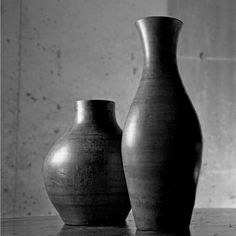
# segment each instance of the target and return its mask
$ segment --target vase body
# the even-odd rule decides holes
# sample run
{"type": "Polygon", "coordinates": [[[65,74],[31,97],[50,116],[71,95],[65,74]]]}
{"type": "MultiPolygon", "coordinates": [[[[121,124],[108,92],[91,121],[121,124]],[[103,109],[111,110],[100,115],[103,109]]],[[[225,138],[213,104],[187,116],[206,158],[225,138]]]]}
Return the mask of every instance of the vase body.
{"type": "Polygon", "coordinates": [[[50,199],[59,213],[65,223],[71,225],[103,225],[120,224],[125,221],[130,209],[130,204],[122,165],[121,150],[121,136],[122,132],[115,119],[114,102],[102,100],[89,100],[85,101],[77,101],[76,106],[77,108],[75,122],[71,130],[58,140],[49,153],[45,160],[44,167],[44,177],[46,189],[50,199]]]}
{"type": "Polygon", "coordinates": [[[131,204],[136,225],[139,230],[185,230],[189,226],[194,205],[196,189],[201,162],[202,144],[202,139],[199,121],[193,107],[181,81],[178,71],[176,59],[176,48],[178,36],[182,23],[177,19],[166,17],[148,17],[135,22],[141,36],[144,52],[144,63],[142,77],[135,97],[132,104],[126,121],[122,139],[122,153],[125,175],[131,204]]]}

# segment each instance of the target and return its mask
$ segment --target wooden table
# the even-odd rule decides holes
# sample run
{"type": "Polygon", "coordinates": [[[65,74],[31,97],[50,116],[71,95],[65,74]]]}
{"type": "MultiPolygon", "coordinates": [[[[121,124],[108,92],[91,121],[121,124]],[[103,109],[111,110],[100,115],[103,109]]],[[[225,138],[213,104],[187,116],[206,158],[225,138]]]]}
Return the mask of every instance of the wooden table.
{"type": "MultiPolygon", "coordinates": [[[[14,218],[2,219],[1,224],[2,232],[2,236],[75,236],[121,236],[119,235],[130,236],[136,235],[139,236],[174,236],[169,234],[163,234],[151,232],[141,232],[136,230],[135,224],[132,218],[128,218],[127,225],[118,227],[88,227],[68,226],[64,225],[61,219],[56,216],[43,216],[41,217],[34,217],[14,218]]],[[[195,209],[194,211],[190,228],[191,233],[187,234],[193,236],[236,236],[236,209],[195,209]]],[[[178,235],[182,236],[186,235],[178,235]]]]}

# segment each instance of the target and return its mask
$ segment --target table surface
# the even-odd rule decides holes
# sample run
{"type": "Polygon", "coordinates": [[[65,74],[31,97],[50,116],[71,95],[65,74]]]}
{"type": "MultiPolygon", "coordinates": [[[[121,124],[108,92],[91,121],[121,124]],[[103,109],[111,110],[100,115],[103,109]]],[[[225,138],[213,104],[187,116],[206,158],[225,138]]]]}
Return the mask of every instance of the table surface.
{"type": "MultiPolygon", "coordinates": [[[[172,234],[168,234],[153,232],[145,232],[137,231],[132,217],[128,217],[126,226],[114,227],[100,227],[70,226],[64,225],[61,219],[57,216],[42,216],[38,217],[10,218],[5,218],[1,220],[1,228],[2,236],[72,236],[118,236],[122,235],[127,236],[132,236],[136,235],[141,236],[175,236],[172,234]]],[[[202,209],[194,209],[194,211],[191,223],[189,236],[236,236],[236,209],[202,209]]],[[[182,234],[181,236],[186,236],[182,234]]]]}

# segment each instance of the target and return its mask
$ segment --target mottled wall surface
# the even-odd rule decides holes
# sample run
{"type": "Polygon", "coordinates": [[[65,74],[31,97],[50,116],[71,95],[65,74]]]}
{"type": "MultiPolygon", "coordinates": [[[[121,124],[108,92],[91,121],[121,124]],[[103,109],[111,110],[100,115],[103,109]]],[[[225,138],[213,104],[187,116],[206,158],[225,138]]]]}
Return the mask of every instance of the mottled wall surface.
{"type": "Polygon", "coordinates": [[[3,127],[4,137],[2,163],[2,217],[57,214],[48,198],[43,184],[42,167],[45,156],[55,141],[72,125],[74,117],[74,101],[80,99],[110,99],[116,101],[116,110],[118,121],[122,128],[130,105],[138,85],[141,71],[142,59],[142,51],[138,34],[134,26],[136,20],[147,15],[167,15],[166,0],[98,0],[39,0],[3,0],[3,22],[4,26],[3,45],[4,64],[3,83],[3,127]]]}
{"type": "Polygon", "coordinates": [[[203,165],[195,207],[236,207],[236,50],[236,15],[236,0],[219,1],[147,0],[88,0],[3,0],[2,13],[3,32],[2,90],[2,130],[3,134],[2,149],[2,217],[57,214],[46,195],[43,183],[42,166],[45,157],[51,146],[73,123],[74,115],[74,101],[80,99],[110,99],[116,101],[117,120],[122,128],[130,105],[138,85],[142,68],[142,50],[139,37],[134,25],[136,19],[149,15],[169,15],[182,19],[184,24],[179,41],[178,58],[180,72],[187,90],[199,115],[204,135],[204,148],[203,165]]]}
{"type": "Polygon", "coordinates": [[[179,40],[179,46],[178,50],[179,60],[179,69],[185,86],[190,96],[199,116],[204,137],[204,147],[202,168],[196,202],[196,207],[236,207],[236,13],[236,1],[230,0],[220,1],[203,0],[193,1],[178,0],[176,1],[168,1],[168,11],[169,15],[182,19],[184,23],[179,40]]]}
{"type": "Polygon", "coordinates": [[[18,0],[13,0],[9,1],[5,1],[2,7],[2,49],[1,72],[1,107],[2,111],[1,116],[1,130],[2,134],[1,145],[1,206],[3,215],[14,216],[14,211],[16,195],[16,189],[15,189],[17,170],[16,157],[18,152],[17,147],[18,130],[19,120],[19,75],[20,73],[19,54],[20,18],[20,5],[18,0]]]}

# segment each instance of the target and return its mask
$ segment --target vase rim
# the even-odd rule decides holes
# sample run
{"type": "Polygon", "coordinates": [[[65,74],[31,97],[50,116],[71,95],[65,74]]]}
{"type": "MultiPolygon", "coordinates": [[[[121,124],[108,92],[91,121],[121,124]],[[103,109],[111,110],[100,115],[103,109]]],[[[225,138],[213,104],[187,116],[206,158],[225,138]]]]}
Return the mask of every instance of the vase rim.
{"type": "Polygon", "coordinates": [[[148,16],[146,17],[142,17],[144,18],[137,19],[135,23],[137,24],[139,22],[151,19],[161,19],[174,20],[182,24],[184,24],[182,23],[184,22],[179,19],[174,17],[168,16],[148,16]]]}
{"type": "Polygon", "coordinates": [[[80,100],[76,100],[76,104],[92,103],[103,104],[115,104],[115,102],[111,100],[99,99],[78,99],[80,100]]]}

